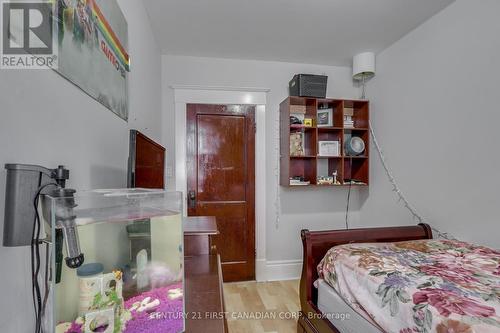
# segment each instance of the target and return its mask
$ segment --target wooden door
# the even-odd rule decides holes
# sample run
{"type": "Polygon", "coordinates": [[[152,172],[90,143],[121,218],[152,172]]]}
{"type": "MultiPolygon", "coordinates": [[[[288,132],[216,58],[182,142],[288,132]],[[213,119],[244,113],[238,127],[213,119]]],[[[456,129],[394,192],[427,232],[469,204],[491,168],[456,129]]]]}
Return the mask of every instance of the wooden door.
{"type": "Polygon", "coordinates": [[[212,241],[221,257],[224,281],[242,281],[255,279],[255,107],[240,105],[216,105],[188,104],[187,109],[187,203],[189,216],[215,216],[220,234],[213,237],[212,241]]]}

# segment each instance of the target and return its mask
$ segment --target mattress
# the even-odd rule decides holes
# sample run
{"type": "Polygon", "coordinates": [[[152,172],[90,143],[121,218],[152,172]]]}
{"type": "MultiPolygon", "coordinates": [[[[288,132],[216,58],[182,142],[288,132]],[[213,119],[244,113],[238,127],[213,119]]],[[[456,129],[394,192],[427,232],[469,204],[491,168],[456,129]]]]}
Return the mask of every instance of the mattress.
{"type": "Polygon", "coordinates": [[[423,332],[428,333],[456,332],[467,333],[500,333],[500,251],[455,240],[418,240],[394,243],[347,244],[334,247],[328,251],[318,268],[319,276],[341,296],[343,300],[360,314],[386,332],[393,333],[423,332]]]}
{"type": "Polygon", "coordinates": [[[378,333],[382,332],[373,324],[367,320],[360,314],[356,311],[342,299],[335,290],[322,279],[318,280],[318,308],[333,325],[342,333],[357,333],[361,332],[366,333],[378,333]]]}

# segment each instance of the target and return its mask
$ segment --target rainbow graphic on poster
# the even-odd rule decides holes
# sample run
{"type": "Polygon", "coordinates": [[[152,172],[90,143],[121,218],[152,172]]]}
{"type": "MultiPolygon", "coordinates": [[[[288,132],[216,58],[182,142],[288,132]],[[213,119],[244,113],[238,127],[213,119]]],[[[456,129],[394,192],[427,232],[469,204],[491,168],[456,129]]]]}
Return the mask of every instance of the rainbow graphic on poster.
{"type": "Polygon", "coordinates": [[[91,5],[93,16],[94,21],[102,35],[108,46],[115,54],[122,65],[128,71],[130,71],[129,55],[125,50],[120,41],[109,24],[99,7],[95,2],[95,0],[87,0],[93,5],[91,5]]]}
{"type": "Polygon", "coordinates": [[[59,42],[59,61],[58,72],[89,95],[121,118],[127,121],[129,112],[128,87],[128,74],[130,70],[130,57],[128,51],[128,26],[125,18],[116,0],[56,0],[56,6],[54,18],[59,42]]]}

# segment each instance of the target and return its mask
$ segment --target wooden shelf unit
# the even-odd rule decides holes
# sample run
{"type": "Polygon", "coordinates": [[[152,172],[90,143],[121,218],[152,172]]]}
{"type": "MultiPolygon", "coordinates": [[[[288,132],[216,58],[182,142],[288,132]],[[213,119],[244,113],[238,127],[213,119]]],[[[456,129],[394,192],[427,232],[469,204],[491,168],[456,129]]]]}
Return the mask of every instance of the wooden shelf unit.
{"type": "Polygon", "coordinates": [[[370,139],[369,124],[369,100],[320,99],[305,97],[289,97],[280,104],[280,186],[298,188],[305,187],[336,187],[349,186],[349,183],[344,183],[344,179],[354,179],[366,183],[361,185],[357,184],[352,186],[369,186],[369,180],[370,139]],[[366,147],[363,156],[347,156],[344,150],[345,140],[352,136],[357,136],[363,139],[366,147]],[[336,157],[318,156],[318,141],[340,141],[340,156],[336,157]],[[294,132],[302,132],[304,139],[304,156],[290,156],[290,134],[294,132]],[[313,126],[309,127],[290,123],[291,108],[295,106],[305,107],[305,118],[313,119],[313,126]],[[325,105],[333,109],[332,126],[325,127],[317,126],[317,111],[319,107],[325,105]],[[317,176],[331,176],[336,169],[338,174],[337,179],[342,183],[339,185],[318,185],[317,176]],[[345,128],[344,123],[344,108],[354,108],[354,128],[345,128]],[[290,178],[300,176],[310,181],[311,185],[290,185],[290,178]]]}

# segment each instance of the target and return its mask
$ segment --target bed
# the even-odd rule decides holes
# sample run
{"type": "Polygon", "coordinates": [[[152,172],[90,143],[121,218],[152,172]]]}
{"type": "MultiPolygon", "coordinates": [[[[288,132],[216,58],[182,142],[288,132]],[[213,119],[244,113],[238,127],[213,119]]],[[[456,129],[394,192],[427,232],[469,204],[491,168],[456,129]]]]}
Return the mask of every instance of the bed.
{"type": "Polygon", "coordinates": [[[300,288],[301,314],[298,323],[298,332],[357,332],[376,333],[383,332],[412,333],[416,332],[435,333],[453,332],[460,333],[500,333],[500,251],[457,241],[433,240],[429,225],[421,224],[417,226],[313,232],[304,229],[301,234],[304,248],[304,262],[300,288]]]}
{"type": "Polygon", "coordinates": [[[342,332],[349,333],[357,333],[361,332],[366,333],[380,333],[381,331],[379,327],[374,323],[369,321],[352,306],[346,302],[338,292],[322,279],[320,279],[317,286],[318,294],[318,302],[317,306],[321,313],[325,314],[325,318],[329,320],[336,328],[342,332]]]}

